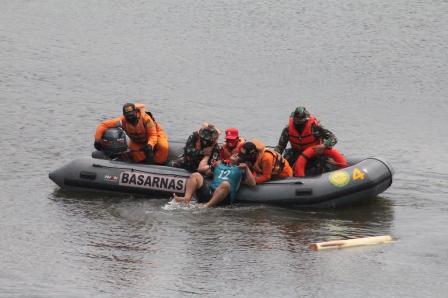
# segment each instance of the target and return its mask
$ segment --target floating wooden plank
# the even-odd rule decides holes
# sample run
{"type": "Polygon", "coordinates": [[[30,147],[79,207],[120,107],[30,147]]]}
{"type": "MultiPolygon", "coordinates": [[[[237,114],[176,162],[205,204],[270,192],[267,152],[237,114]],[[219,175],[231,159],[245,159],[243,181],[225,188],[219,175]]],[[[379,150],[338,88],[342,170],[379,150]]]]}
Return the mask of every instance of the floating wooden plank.
{"type": "Polygon", "coordinates": [[[337,249],[351,247],[367,245],[374,245],[379,244],[388,243],[392,242],[392,237],[388,235],[383,235],[385,236],[380,236],[360,238],[343,240],[339,240],[310,244],[309,248],[316,251],[318,250],[333,249],[337,249]]]}

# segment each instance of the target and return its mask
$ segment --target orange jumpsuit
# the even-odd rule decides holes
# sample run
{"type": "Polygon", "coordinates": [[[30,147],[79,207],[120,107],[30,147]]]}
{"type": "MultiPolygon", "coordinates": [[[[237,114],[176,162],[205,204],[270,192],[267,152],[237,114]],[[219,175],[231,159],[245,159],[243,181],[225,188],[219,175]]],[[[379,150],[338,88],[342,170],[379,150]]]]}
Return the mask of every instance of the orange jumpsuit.
{"type": "Polygon", "coordinates": [[[168,157],[168,139],[165,133],[159,124],[152,119],[145,111],[143,105],[135,104],[138,109],[137,115],[138,119],[137,125],[133,125],[127,121],[124,116],[122,116],[102,121],[97,127],[95,135],[95,140],[100,141],[105,131],[109,128],[121,127],[130,138],[129,149],[131,158],[136,162],[140,162],[146,159],[146,154],[141,150],[146,144],[150,145],[154,150],[154,163],[159,164],[164,164],[168,157]]]}
{"type": "Polygon", "coordinates": [[[257,174],[255,178],[257,184],[265,182],[270,180],[275,177],[281,178],[292,177],[293,171],[291,167],[286,159],[284,159],[284,164],[283,169],[280,168],[276,169],[275,162],[276,164],[276,159],[270,150],[266,149],[261,155],[259,159],[258,158],[256,163],[255,168],[257,174]]]}
{"type": "Polygon", "coordinates": [[[257,184],[265,182],[270,180],[273,178],[281,178],[292,177],[293,171],[287,160],[283,158],[283,156],[277,152],[273,150],[266,148],[264,144],[256,140],[251,141],[256,145],[258,153],[258,157],[254,165],[254,169],[256,173],[255,179],[257,184]]]}

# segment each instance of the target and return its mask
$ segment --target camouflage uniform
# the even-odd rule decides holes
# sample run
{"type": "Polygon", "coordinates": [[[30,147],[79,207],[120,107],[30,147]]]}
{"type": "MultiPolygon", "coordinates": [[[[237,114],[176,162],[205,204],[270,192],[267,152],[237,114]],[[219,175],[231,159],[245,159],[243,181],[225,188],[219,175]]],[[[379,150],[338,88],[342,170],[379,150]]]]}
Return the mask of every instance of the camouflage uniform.
{"type": "MultiPolygon", "coordinates": [[[[185,146],[183,155],[173,162],[171,165],[177,167],[181,167],[186,169],[192,172],[197,171],[200,162],[203,158],[204,154],[202,149],[198,150],[196,149],[196,145],[199,139],[199,132],[193,132],[188,138],[185,146]]],[[[208,164],[210,165],[219,160],[220,158],[220,147],[217,143],[213,149],[208,164]]]]}

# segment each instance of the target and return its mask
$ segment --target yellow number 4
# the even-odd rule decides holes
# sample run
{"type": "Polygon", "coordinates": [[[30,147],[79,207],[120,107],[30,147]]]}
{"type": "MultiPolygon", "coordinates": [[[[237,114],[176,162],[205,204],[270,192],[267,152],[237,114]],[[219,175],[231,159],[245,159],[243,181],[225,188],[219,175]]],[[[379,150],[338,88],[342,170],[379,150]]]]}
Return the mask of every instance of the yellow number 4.
{"type": "Polygon", "coordinates": [[[355,180],[363,180],[365,177],[365,173],[360,170],[357,168],[356,167],[353,171],[352,175],[352,179],[355,180]]]}

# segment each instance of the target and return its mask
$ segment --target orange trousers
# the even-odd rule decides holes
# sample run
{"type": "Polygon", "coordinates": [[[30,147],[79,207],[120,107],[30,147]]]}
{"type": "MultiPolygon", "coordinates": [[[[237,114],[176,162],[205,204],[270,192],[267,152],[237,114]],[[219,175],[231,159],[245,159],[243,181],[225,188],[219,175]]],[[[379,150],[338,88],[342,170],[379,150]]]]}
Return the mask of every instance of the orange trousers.
{"type": "MultiPolygon", "coordinates": [[[[159,136],[156,144],[154,148],[154,163],[157,164],[162,165],[166,163],[168,157],[168,153],[169,147],[168,140],[166,136],[159,136]]],[[[146,154],[140,149],[144,146],[136,143],[131,140],[129,144],[130,154],[133,161],[138,162],[145,160],[146,154]]]]}

